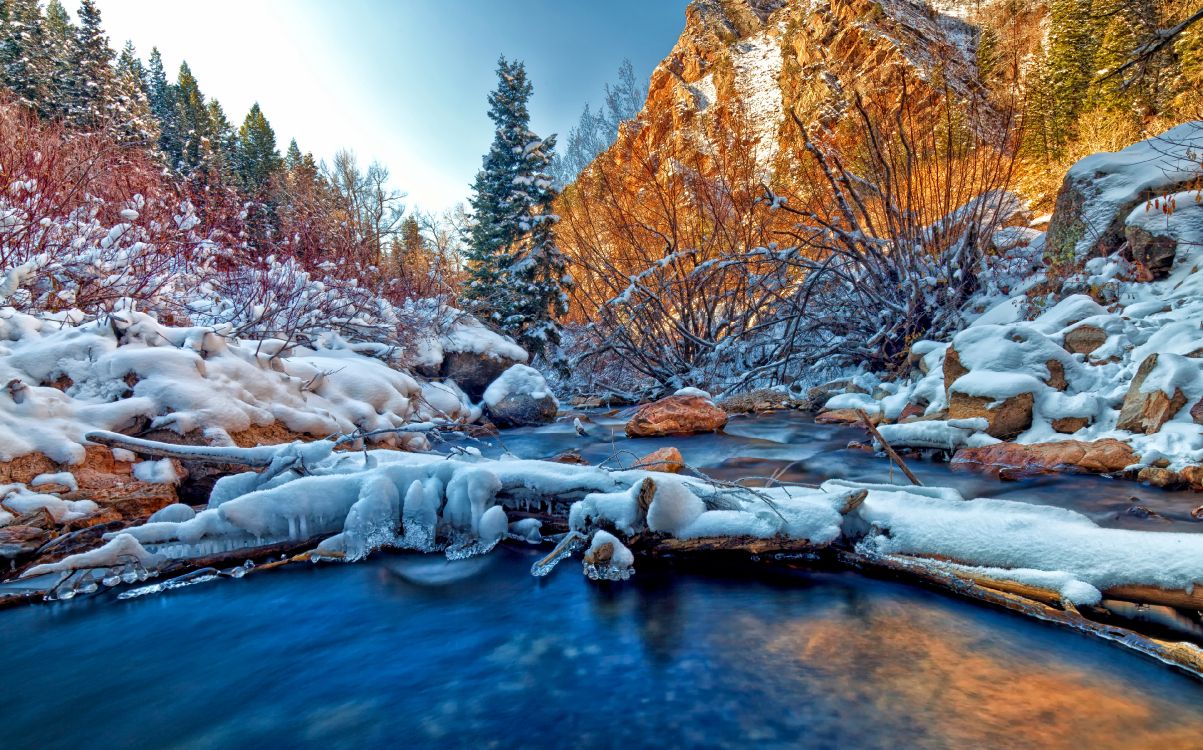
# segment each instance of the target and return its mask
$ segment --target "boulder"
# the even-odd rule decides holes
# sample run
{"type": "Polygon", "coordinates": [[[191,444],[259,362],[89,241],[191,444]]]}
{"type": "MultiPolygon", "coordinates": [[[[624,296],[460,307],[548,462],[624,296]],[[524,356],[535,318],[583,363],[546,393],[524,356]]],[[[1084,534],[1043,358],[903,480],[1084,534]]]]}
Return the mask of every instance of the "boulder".
{"type": "Polygon", "coordinates": [[[960,360],[959,354],[954,346],[948,346],[943,363],[943,379],[945,392],[949,393],[953,383],[962,376],[969,372],[968,368],[964,367],[960,360]]]}
{"type": "Polygon", "coordinates": [[[474,401],[479,400],[488,386],[510,368],[523,362],[494,354],[480,354],[469,352],[447,352],[438,371],[438,377],[452,380],[474,401]]]}
{"type": "Polygon", "coordinates": [[[1146,393],[1141,390],[1145,381],[1157,366],[1158,354],[1151,354],[1142,361],[1133,379],[1125,396],[1117,424],[1117,429],[1148,434],[1156,433],[1168,421],[1186,404],[1186,396],[1177,387],[1171,397],[1159,389],[1146,393]]]}
{"type": "Polygon", "coordinates": [[[542,425],[554,422],[558,409],[558,402],[548,394],[538,398],[526,393],[513,393],[495,403],[485,405],[485,412],[491,422],[499,428],[542,425]]]}
{"type": "MultiPolygon", "coordinates": [[[[815,417],[815,422],[821,424],[850,425],[862,425],[862,419],[856,410],[852,409],[833,409],[821,413],[815,417]]],[[[879,424],[882,419],[880,413],[873,413],[868,414],[869,420],[873,425],[879,424]]]]}
{"type": "Polygon", "coordinates": [[[1194,422],[1198,424],[1203,424],[1203,399],[1200,399],[1196,404],[1191,407],[1190,414],[1194,422]]]}
{"type": "Polygon", "coordinates": [[[1000,443],[982,447],[961,449],[954,455],[953,462],[959,464],[972,464],[1030,472],[1073,471],[1088,473],[1112,474],[1121,472],[1127,467],[1137,463],[1140,459],[1126,443],[1110,438],[1092,442],[1072,440],[1032,444],[1000,443]]]}
{"type": "Polygon", "coordinates": [[[1051,420],[1051,426],[1054,431],[1063,434],[1073,434],[1089,425],[1091,420],[1087,417],[1064,417],[1051,420]]]}
{"type": "Polygon", "coordinates": [[[1033,415],[1034,395],[1030,393],[1021,393],[999,401],[990,397],[972,396],[954,391],[949,399],[948,418],[953,420],[960,419],[985,418],[988,424],[984,432],[993,437],[1004,440],[1017,436],[1031,427],[1033,415]]]}
{"type": "Polygon", "coordinates": [[[791,409],[804,407],[805,402],[795,398],[781,391],[772,389],[758,389],[745,393],[737,394],[724,399],[719,405],[723,409],[730,414],[740,414],[766,412],[781,409],[791,409]]]}
{"type": "Polygon", "coordinates": [[[486,388],[483,394],[484,413],[493,424],[500,428],[541,425],[554,421],[558,412],[559,404],[540,372],[525,365],[517,364],[509,368],[486,388]]]}
{"type": "Polygon", "coordinates": [[[1154,281],[1166,278],[1169,274],[1174,262],[1178,247],[1178,240],[1173,236],[1155,234],[1144,227],[1136,226],[1127,226],[1125,232],[1133,259],[1144,266],[1154,281]]]}
{"type": "Polygon", "coordinates": [[[1180,485],[1183,481],[1179,474],[1171,469],[1149,466],[1141,469],[1137,475],[1137,481],[1161,488],[1171,488],[1180,485]]]}
{"type": "Polygon", "coordinates": [[[1203,490],[1203,465],[1194,464],[1183,467],[1178,473],[1181,478],[1185,483],[1189,484],[1191,488],[1197,491],[1203,490]]]}
{"type": "Polygon", "coordinates": [[[1049,372],[1049,376],[1045,379],[1045,383],[1050,387],[1062,392],[1067,388],[1068,384],[1065,374],[1064,365],[1059,360],[1051,359],[1046,362],[1046,366],[1049,372]]]}
{"type": "Polygon", "coordinates": [[[1096,326],[1087,324],[1076,327],[1066,333],[1063,340],[1063,345],[1066,350],[1071,353],[1088,355],[1104,344],[1108,337],[1104,330],[1096,326]]]}
{"type": "Polygon", "coordinates": [[[724,427],[728,419],[727,413],[708,399],[698,396],[670,396],[640,407],[627,423],[626,432],[629,437],[653,437],[669,435],[680,435],[719,431],[724,427]]]}
{"type": "Polygon", "coordinates": [[[634,467],[639,469],[669,473],[680,473],[685,467],[685,462],[682,455],[678,449],[670,446],[659,449],[641,458],[634,467]]]}
{"type": "Polygon", "coordinates": [[[914,419],[918,419],[925,414],[926,408],[912,402],[907,404],[903,409],[900,414],[897,421],[901,423],[914,419]]]}

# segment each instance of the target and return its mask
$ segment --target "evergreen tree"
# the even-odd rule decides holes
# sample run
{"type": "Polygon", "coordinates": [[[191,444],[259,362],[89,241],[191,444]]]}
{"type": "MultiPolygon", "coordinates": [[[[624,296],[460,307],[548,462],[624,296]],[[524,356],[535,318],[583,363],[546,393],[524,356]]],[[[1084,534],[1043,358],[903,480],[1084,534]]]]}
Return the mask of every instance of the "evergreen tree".
{"type": "Polygon", "coordinates": [[[77,40],[72,58],[72,76],[69,88],[68,122],[76,127],[93,130],[106,126],[111,121],[115,84],[112,62],[114,55],[101,24],[100,13],[93,0],[82,0],[79,10],[80,25],[77,34],[77,40]]]}
{"type": "Polygon", "coordinates": [[[173,167],[185,177],[210,172],[211,158],[210,138],[212,130],[209,111],[196,79],[185,61],[181,66],[174,90],[175,120],[179,142],[179,157],[173,167]]]}
{"type": "Polygon", "coordinates": [[[489,96],[489,116],[496,128],[493,142],[473,185],[472,207],[474,214],[465,252],[469,267],[465,296],[476,310],[538,354],[558,337],[552,314],[566,307],[563,286],[571,281],[563,274],[564,259],[555,246],[552,229],[556,217],[549,210],[556,191],[546,171],[554,145],[554,136],[542,141],[529,130],[528,100],[533,92],[522,62],[499,59],[497,88],[489,96]]]}
{"type": "Polygon", "coordinates": [[[295,138],[290,140],[289,146],[284,157],[284,166],[286,170],[293,171],[300,167],[304,158],[295,138]]]}
{"type": "Polygon", "coordinates": [[[168,164],[174,168],[182,160],[182,153],[176,108],[176,98],[174,88],[167,79],[160,52],[157,48],[152,48],[148,61],[146,73],[147,83],[147,90],[151,111],[157,121],[159,134],[158,145],[168,164]]]}
{"type": "Polygon", "coordinates": [[[19,103],[43,116],[53,116],[46,108],[47,96],[47,82],[52,78],[46,53],[44,19],[37,0],[5,0],[0,26],[0,82],[12,92],[19,103]]]}
{"type": "Polygon", "coordinates": [[[1098,20],[1092,13],[1091,0],[1052,0],[1049,7],[1049,31],[1046,57],[1037,77],[1038,85],[1042,90],[1038,94],[1047,100],[1041,108],[1048,140],[1054,150],[1064,144],[1073,134],[1073,130],[1095,72],[1094,56],[1098,43],[1098,20]]]}
{"type": "Polygon", "coordinates": [[[112,131],[116,138],[124,144],[148,147],[157,145],[159,137],[158,123],[153,113],[147,91],[146,72],[131,43],[127,42],[118,59],[115,80],[112,131]]]}
{"type": "Polygon", "coordinates": [[[208,163],[214,174],[218,175],[224,180],[233,182],[237,179],[237,166],[239,155],[238,135],[226,116],[222,107],[217,99],[210,99],[206,104],[210,127],[208,163]]]}
{"type": "Polygon", "coordinates": [[[241,187],[250,195],[259,196],[266,195],[276,175],[282,169],[283,164],[276,146],[275,133],[256,102],[246,116],[238,134],[238,157],[236,163],[236,170],[241,187]]]}
{"type": "Polygon", "coordinates": [[[47,116],[57,119],[66,118],[70,113],[77,76],[73,66],[78,54],[78,33],[66,10],[59,0],[52,0],[47,6],[43,37],[48,78],[45,84],[43,111],[47,116]]]}

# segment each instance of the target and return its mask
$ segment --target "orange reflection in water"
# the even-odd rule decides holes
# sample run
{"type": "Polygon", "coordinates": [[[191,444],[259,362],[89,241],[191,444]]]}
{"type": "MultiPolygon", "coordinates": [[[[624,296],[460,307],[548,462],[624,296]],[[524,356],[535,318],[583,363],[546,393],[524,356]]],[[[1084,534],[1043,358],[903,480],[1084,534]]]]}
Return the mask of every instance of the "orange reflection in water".
{"type": "Polygon", "coordinates": [[[1101,664],[1096,668],[1060,658],[1053,661],[983,632],[980,625],[946,610],[892,604],[859,608],[855,615],[836,612],[763,628],[750,621],[745,624],[767,643],[765,668],[787,679],[816,683],[826,706],[847,706],[849,722],[884,723],[899,728],[898,747],[991,748],[1203,748],[1203,722],[1198,711],[1186,716],[1170,702],[1126,690],[1125,683],[1101,664]]]}

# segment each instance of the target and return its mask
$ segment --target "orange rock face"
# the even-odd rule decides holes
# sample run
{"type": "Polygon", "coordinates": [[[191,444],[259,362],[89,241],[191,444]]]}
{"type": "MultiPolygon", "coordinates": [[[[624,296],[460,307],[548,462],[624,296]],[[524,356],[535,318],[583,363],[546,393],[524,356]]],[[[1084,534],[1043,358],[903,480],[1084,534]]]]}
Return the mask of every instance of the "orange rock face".
{"type": "MultiPolygon", "coordinates": [[[[858,425],[862,424],[862,419],[856,410],[850,409],[834,409],[820,413],[815,418],[815,422],[822,424],[851,425],[858,425]]],[[[869,417],[871,423],[875,425],[880,424],[881,418],[879,414],[870,414],[869,417]]]]}
{"type": "Polygon", "coordinates": [[[1074,471],[1109,474],[1122,472],[1126,467],[1138,462],[1138,457],[1126,443],[1110,438],[1092,442],[1069,440],[1060,442],[1031,444],[1001,443],[983,447],[961,449],[954,455],[953,463],[970,464],[1036,473],[1055,471],[1074,471]]]}
{"type": "Polygon", "coordinates": [[[722,430],[728,419],[726,412],[716,406],[709,400],[699,396],[671,396],[640,407],[625,427],[629,437],[653,437],[669,435],[682,435],[722,430]]]}
{"type": "Polygon", "coordinates": [[[1156,367],[1158,355],[1153,353],[1141,363],[1125,397],[1117,424],[1117,429],[1148,434],[1155,433],[1181,409],[1186,405],[1187,397],[1177,388],[1171,396],[1157,389],[1149,393],[1142,392],[1143,383],[1156,367]]]}
{"type": "Polygon", "coordinates": [[[953,392],[949,402],[949,419],[985,418],[988,423],[985,433],[1000,439],[1013,438],[1029,428],[1032,424],[1034,395],[1030,393],[1022,393],[1004,400],[996,406],[994,398],[980,397],[953,392]]]}
{"type": "Polygon", "coordinates": [[[682,455],[676,447],[666,447],[657,450],[645,456],[638,461],[635,468],[670,473],[679,473],[684,469],[685,463],[682,455]]]}

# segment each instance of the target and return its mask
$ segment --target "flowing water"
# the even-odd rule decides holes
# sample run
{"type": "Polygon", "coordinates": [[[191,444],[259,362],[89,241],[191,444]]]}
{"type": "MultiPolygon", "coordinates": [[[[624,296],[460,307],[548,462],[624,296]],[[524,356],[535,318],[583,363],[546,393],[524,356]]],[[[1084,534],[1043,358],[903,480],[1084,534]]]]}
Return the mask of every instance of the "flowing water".
{"type": "MultiPolygon", "coordinates": [[[[468,747],[1160,748],[1203,748],[1203,684],[1134,653],[1083,635],[908,585],[839,572],[783,572],[764,569],[642,570],[630,581],[601,585],[587,581],[572,560],[544,579],[528,575],[535,548],[502,547],[487,557],[449,563],[431,556],[380,555],[358,565],[301,565],[119,602],[113,594],[0,612],[4,748],[278,748],[468,747]]],[[[543,456],[574,447],[595,461],[627,449],[639,456],[663,444],[676,444],[691,463],[728,478],[784,470],[789,479],[812,481],[835,475],[877,480],[890,478],[883,460],[842,446],[860,432],[813,425],[792,414],[733,421],[726,435],[655,441],[611,439],[607,430],[620,423],[595,417],[589,439],[576,436],[569,424],[511,432],[502,439],[512,453],[543,456]]],[[[1084,477],[1003,483],[934,463],[914,465],[925,482],[954,484],[968,496],[991,495],[1068,505],[1113,525],[1190,529],[1177,508],[1195,497],[1084,477]],[[1175,521],[1125,514],[1132,495],[1175,521]]]]}
{"type": "MultiPolygon", "coordinates": [[[[642,456],[664,446],[677,446],[688,464],[715,478],[730,480],[776,475],[783,481],[817,483],[836,477],[860,481],[905,484],[909,481],[887,459],[861,449],[847,449],[849,442],[868,440],[864,429],[815,424],[811,418],[794,412],[732,418],[723,433],[680,437],[627,439],[624,430],[626,411],[610,417],[600,413],[585,414],[585,437],[576,434],[570,419],[548,426],[505,431],[501,439],[484,441],[482,453],[495,456],[506,450],[523,458],[543,458],[574,449],[592,464],[607,461],[609,466],[631,466],[642,456]]],[[[991,497],[1069,508],[1085,514],[1102,526],[1156,531],[1203,532],[1203,522],[1192,519],[1190,511],[1203,503],[1203,494],[1187,491],[1168,491],[1136,483],[1096,476],[1059,474],[1030,477],[1017,481],[1004,481],[965,466],[909,459],[907,464],[925,485],[954,487],[966,498],[991,497]]]]}

